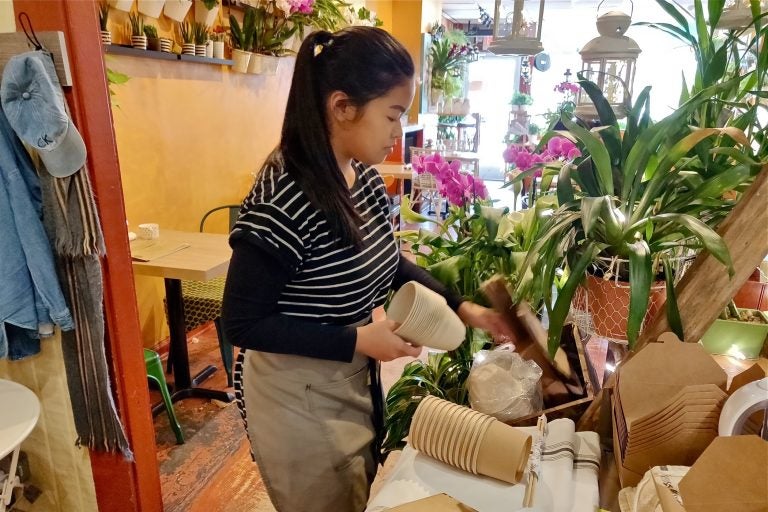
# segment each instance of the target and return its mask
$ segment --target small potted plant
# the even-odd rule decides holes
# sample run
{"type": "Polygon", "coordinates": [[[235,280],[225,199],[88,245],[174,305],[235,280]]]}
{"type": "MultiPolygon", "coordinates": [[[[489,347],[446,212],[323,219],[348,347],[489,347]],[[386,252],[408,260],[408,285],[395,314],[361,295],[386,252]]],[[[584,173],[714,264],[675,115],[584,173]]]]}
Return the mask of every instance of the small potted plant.
{"type": "Polygon", "coordinates": [[[756,359],[761,352],[768,333],[768,313],[753,309],[737,308],[732,299],[720,316],[703,335],[701,343],[708,352],[714,354],[723,354],[735,357],[739,359],[756,359]]]}
{"type": "Polygon", "coordinates": [[[509,104],[513,107],[513,110],[520,111],[524,111],[526,106],[532,105],[533,101],[531,96],[525,93],[515,92],[509,104]]]}
{"type": "Polygon", "coordinates": [[[252,54],[250,50],[252,45],[255,28],[255,11],[251,8],[246,8],[242,28],[236,18],[230,14],[230,34],[233,51],[233,70],[242,73],[247,73],[252,54]]]}
{"type": "Polygon", "coordinates": [[[185,22],[179,23],[179,30],[182,41],[182,55],[195,55],[195,31],[193,23],[184,21],[185,22]]]}
{"type": "Polygon", "coordinates": [[[147,38],[144,32],[144,24],[142,15],[136,12],[137,13],[129,13],[129,23],[131,35],[131,43],[133,48],[137,49],[146,50],[147,48],[147,38]]]}
{"type": "Polygon", "coordinates": [[[195,22],[193,30],[194,34],[195,55],[205,57],[206,55],[206,43],[208,40],[208,27],[201,23],[195,22]]]}
{"type": "Polygon", "coordinates": [[[153,25],[148,24],[144,26],[144,33],[147,39],[147,49],[153,51],[160,51],[160,41],[158,35],[157,28],[153,25]]]}
{"type": "Polygon", "coordinates": [[[103,44],[108,45],[112,44],[111,34],[108,29],[108,18],[110,7],[109,3],[105,0],[104,0],[99,3],[99,20],[101,35],[101,37],[103,44]]]}
{"type": "Polygon", "coordinates": [[[206,26],[211,26],[215,23],[219,10],[220,0],[195,0],[195,22],[204,24],[206,26]]]}
{"type": "Polygon", "coordinates": [[[225,59],[225,46],[226,28],[219,25],[214,28],[211,32],[211,37],[213,41],[213,58],[220,59],[225,59]]]}

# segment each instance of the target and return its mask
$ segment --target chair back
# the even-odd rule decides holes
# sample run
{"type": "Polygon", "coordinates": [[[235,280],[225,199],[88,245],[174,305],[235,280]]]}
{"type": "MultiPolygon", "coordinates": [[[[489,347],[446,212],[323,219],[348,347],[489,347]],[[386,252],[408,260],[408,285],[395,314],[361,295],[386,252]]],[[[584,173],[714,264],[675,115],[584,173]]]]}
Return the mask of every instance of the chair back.
{"type": "Polygon", "coordinates": [[[240,205],[231,204],[216,207],[206,212],[203,216],[200,222],[199,229],[200,233],[204,231],[206,221],[210,215],[216,212],[221,210],[228,209],[229,217],[229,231],[233,228],[238,218],[240,209],[240,205]]]}

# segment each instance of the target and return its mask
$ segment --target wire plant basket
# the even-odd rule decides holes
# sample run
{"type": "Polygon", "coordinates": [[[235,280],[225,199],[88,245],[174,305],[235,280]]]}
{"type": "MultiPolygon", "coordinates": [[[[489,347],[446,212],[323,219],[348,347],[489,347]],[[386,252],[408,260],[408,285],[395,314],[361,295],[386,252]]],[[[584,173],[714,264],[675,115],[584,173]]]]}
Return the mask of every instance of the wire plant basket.
{"type": "MultiPolygon", "coordinates": [[[[630,296],[630,285],[627,278],[629,274],[629,261],[616,257],[602,257],[597,259],[587,274],[585,281],[577,289],[571,304],[570,314],[575,324],[584,336],[595,336],[620,345],[628,345],[626,333],[630,296]]],[[[641,326],[641,334],[647,325],[663,307],[666,301],[666,284],[663,277],[657,278],[650,290],[648,307],[641,326]]],[[[691,264],[695,255],[689,254],[670,258],[673,266],[675,284],[677,284],[691,264]]],[[[659,265],[654,270],[663,268],[659,265]]],[[[654,273],[659,277],[659,271],[654,273]]]]}

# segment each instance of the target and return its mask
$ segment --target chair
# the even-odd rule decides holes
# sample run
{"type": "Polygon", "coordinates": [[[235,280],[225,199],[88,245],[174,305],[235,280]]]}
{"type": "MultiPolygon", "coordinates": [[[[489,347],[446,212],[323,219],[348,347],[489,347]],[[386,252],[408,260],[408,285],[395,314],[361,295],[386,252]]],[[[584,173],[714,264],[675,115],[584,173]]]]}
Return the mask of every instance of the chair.
{"type": "MultiPolygon", "coordinates": [[[[225,278],[221,277],[205,281],[184,280],[181,282],[186,332],[189,332],[199,326],[213,320],[216,329],[222,361],[227,378],[227,383],[229,387],[233,386],[232,368],[233,364],[233,346],[227,342],[221,324],[221,312],[225,278]]],[[[223,210],[228,210],[229,216],[229,228],[231,229],[236,221],[239,213],[240,205],[225,205],[211,209],[203,215],[199,227],[200,232],[204,231],[205,225],[211,214],[223,210]]],[[[168,371],[171,371],[171,357],[168,357],[168,371]]]]}
{"type": "Polygon", "coordinates": [[[152,350],[144,348],[144,358],[147,375],[159,388],[170,421],[170,425],[175,435],[178,444],[184,444],[184,436],[177,419],[168,389],[160,357],[158,353],[152,350]]]}

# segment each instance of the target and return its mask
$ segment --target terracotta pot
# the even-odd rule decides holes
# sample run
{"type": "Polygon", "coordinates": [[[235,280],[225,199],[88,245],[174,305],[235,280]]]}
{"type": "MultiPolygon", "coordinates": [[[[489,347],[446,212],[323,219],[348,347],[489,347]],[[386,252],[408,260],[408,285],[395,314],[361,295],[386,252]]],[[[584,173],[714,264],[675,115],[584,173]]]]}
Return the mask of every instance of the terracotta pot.
{"type": "MultiPolygon", "coordinates": [[[[629,283],[613,279],[605,280],[589,274],[586,279],[586,290],[582,285],[577,289],[571,306],[576,310],[586,312],[590,315],[594,333],[601,337],[622,341],[628,339],[626,334],[630,297],[629,283]]],[[[666,286],[664,281],[655,281],[651,287],[648,307],[642,325],[654,317],[666,300],[666,286]]]]}

